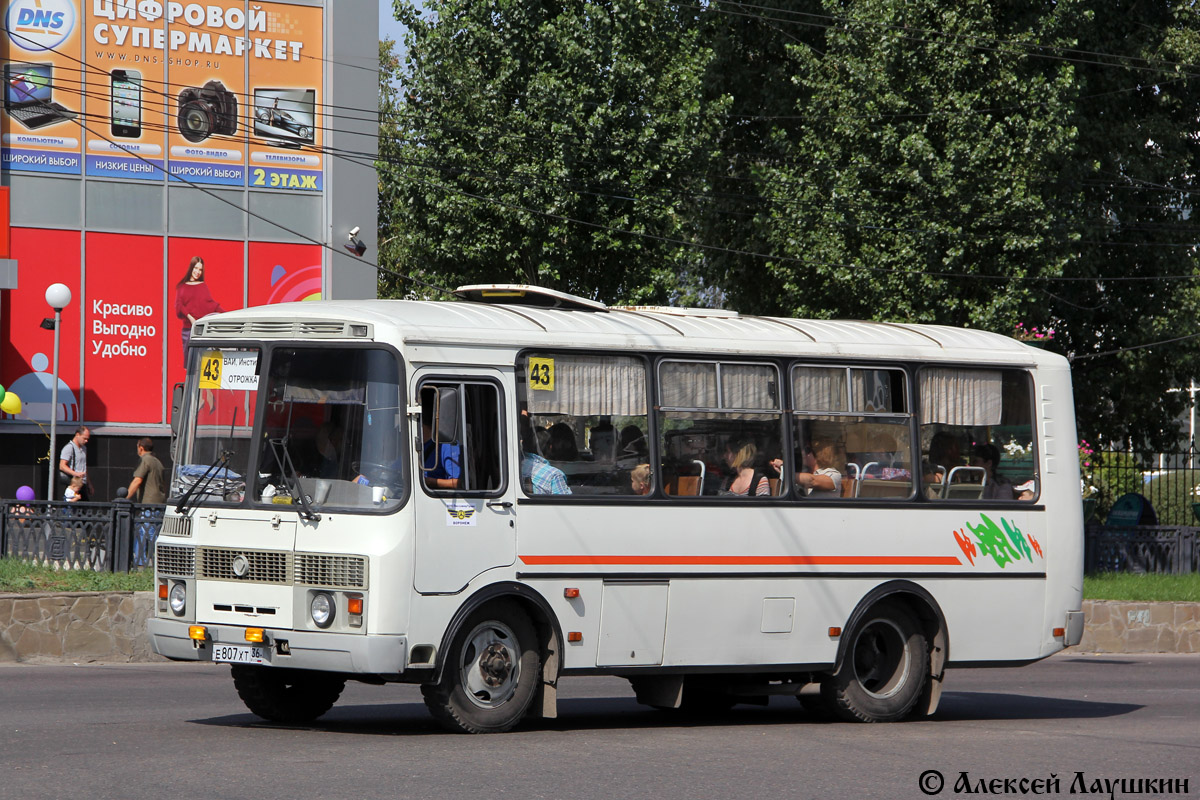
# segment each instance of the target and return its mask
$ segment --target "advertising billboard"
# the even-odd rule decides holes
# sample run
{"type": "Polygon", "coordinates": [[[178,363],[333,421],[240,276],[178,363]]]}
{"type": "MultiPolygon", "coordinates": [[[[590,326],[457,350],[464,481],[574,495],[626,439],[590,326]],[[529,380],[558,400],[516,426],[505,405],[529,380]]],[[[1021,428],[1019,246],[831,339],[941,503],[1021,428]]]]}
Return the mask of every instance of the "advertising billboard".
{"type": "Polygon", "coordinates": [[[322,191],[321,79],[322,75],[322,8],[263,3],[261,7],[267,18],[268,34],[275,40],[272,46],[257,49],[248,66],[252,127],[250,131],[249,180],[252,187],[301,191],[322,191]]]}
{"type": "Polygon", "coordinates": [[[81,124],[83,87],[81,19],[75,0],[9,0],[4,7],[5,30],[0,45],[0,55],[4,62],[4,111],[0,157],[6,170],[79,175],[81,170],[81,124]]]}
{"type": "Polygon", "coordinates": [[[322,191],[323,11],[320,7],[224,0],[197,3],[115,0],[8,0],[4,4],[5,118],[3,152],[5,168],[22,171],[80,174],[82,162],[88,175],[159,181],[168,173],[177,180],[200,184],[253,187],[291,191],[322,191]]]}

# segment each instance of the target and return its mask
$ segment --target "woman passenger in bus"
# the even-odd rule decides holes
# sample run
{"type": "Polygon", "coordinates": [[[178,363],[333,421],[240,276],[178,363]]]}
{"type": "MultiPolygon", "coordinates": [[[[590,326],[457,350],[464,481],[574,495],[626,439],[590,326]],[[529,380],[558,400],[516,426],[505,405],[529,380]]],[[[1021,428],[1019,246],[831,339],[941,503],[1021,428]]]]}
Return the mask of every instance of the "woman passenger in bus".
{"type": "Polygon", "coordinates": [[[770,485],[767,475],[755,469],[754,465],[757,454],[757,448],[752,442],[744,441],[735,443],[731,441],[726,445],[724,457],[725,462],[732,471],[719,494],[728,494],[746,496],[770,496],[770,485]]]}
{"type": "MultiPolygon", "coordinates": [[[[803,468],[795,474],[796,485],[801,494],[814,498],[841,497],[842,474],[834,465],[834,446],[832,441],[818,438],[804,448],[801,460],[803,468]]],[[[782,470],[783,464],[782,459],[775,459],[771,464],[778,470],[782,470]]]]}

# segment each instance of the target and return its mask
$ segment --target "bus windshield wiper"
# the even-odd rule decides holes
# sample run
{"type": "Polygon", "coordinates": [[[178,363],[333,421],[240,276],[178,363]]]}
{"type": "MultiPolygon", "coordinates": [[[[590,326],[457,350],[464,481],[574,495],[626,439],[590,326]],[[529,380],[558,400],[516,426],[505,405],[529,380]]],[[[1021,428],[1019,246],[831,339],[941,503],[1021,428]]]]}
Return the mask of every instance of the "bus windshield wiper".
{"type": "Polygon", "coordinates": [[[175,512],[179,514],[186,513],[188,503],[194,494],[204,495],[204,491],[200,491],[202,486],[206,490],[220,471],[218,467],[223,468],[227,477],[229,472],[226,465],[230,454],[228,451],[222,451],[200,478],[196,480],[176,505],[175,512]]]}
{"type": "Polygon", "coordinates": [[[278,465],[292,497],[299,501],[300,508],[297,512],[302,519],[311,522],[320,521],[321,515],[313,511],[303,491],[298,472],[294,466],[287,448],[287,436],[275,439],[268,439],[272,453],[278,465]]]}
{"type": "MultiPolygon", "coordinates": [[[[228,461],[233,452],[229,450],[222,448],[214,461],[206,470],[192,485],[176,505],[175,512],[179,514],[186,513],[188,502],[195,493],[201,496],[205,493],[200,491],[202,484],[205,492],[220,471],[219,466],[224,470],[224,478],[228,478],[230,472],[228,468],[228,461]]],[[[230,441],[232,442],[234,428],[236,424],[238,410],[235,406],[233,413],[230,430],[230,441]]]]}

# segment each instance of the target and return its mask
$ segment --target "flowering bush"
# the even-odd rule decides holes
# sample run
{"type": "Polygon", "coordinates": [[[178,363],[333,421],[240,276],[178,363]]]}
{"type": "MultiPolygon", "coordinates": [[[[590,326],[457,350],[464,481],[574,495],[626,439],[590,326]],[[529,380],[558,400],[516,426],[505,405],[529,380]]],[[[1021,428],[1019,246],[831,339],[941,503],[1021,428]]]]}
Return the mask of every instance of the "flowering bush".
{"type": "Polygon", "coordinates": [[[1033,447],[1032,442],[1023,445],[1017,442],[1014,438],[1010,438],[1009,442],[1001,446],[1010,459],[1020,458],[1031,454],[1033,447]]]}
{"type": "Polygon", "coordinates": [[[1095,473],[1096,468],[1100,466],[1099,458],[1096,452],[1085,440],[1081,440],[1078,446],[1078,451],[1081,480],[1081,495],[1083,499],[1095,498],[1101,492],[1100,483],[1095,473]]]}
{"type": "Polygon", "coordinates": [[[1023,323],[1017,323],[1014,329],[1013,337],[1019,341],[1048,341],[1054,339],[1055,332],[1052,328],[1042,329],[1036,326],[1025,327],[1023,323]]]}

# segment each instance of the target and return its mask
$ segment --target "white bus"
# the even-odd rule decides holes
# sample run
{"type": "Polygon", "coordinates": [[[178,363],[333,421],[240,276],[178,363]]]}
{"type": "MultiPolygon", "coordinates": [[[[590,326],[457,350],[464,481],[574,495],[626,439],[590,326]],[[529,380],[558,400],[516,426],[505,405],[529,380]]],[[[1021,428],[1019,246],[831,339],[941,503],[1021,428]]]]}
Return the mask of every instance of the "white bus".
{"type": "Polygon", "coordinates": [[[1066,359],[992,333],[933,326],[748,317],[720,310],[620,308],[533,287],[495,285],[458,289],[462,302],[326,301],[232,311],[196,322],[179,411],[171,496],[156,551],[157,612],[149,624],[155,651],[174,660],[230,662],[236,690],[251,712],[273,721],[311,721],[332,707],[347,681],[418,683],[433,715],[451,730],[506,731],[527,715],[554,717],[560,677],[603,674],[628,678],[640,702],[663,708],[715,708],[787,694],[848,720],[887,721],[934,713],[947,666],[1022,665],[1047,657],[1082,637],[1082,513],[1070,374],[1066,359]]]}

